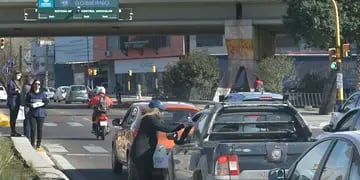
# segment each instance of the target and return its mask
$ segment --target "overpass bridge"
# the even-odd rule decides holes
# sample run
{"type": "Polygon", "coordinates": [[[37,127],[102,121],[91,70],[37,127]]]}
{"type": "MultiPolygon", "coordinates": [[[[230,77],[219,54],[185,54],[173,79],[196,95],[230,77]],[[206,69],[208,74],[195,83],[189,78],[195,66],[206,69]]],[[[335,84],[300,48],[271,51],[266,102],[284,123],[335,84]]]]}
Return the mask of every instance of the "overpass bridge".
{"type": "Polygon", "coordinates": [[[255,26],[260,26],[273,31],[282,31],[281,24],[282,24],[281,17],[285,12],[287,6],[280,0],[119,0],[120,8],[131,8],[134,14],[132,21],[109,22],[88,22],[84,21],[80,22],[48,22],[40,21],[30,22],[24,21],[24,9],[36,8],[37,0],[0,0],[0,36],[58,36],[81,35],[104,35],[127,34],[187,34],[210,33],[224,33],[224,22],[227,20],[246,19],[251,20],[255,26]]]}

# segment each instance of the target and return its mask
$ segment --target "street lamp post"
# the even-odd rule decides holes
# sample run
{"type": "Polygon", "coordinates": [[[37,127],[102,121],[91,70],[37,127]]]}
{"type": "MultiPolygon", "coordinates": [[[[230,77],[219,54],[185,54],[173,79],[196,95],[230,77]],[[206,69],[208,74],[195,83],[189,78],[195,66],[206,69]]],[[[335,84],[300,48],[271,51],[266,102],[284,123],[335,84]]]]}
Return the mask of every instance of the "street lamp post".
{"type": "Polygon", "coordinates": [[[337,101],[338,105],[342,105],[343,99],[343,78],[342,69],[341,62],[342,64],[341,56],[341,52],[340,47],[341,49],[340,31],[339,13],[337,4],[336,0],[332,0],[332,2],[334,9],[335,16],[336,30],[336,61],[338,66],[336,82],[337,86],[337,101]]]}

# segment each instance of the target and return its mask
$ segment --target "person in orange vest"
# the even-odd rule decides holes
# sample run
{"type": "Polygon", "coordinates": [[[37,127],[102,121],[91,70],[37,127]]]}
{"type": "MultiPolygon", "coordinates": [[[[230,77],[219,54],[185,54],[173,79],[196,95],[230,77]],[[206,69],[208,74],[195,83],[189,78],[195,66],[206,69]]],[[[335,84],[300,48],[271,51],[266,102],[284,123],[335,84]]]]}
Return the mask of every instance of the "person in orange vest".
{"type": "Polygon", "coordinates": [[[256,79],[254,83],[254,86],[255,92],[262,92],[264,89],[264,84],[262,80],[260,80],[257,76],[256,79]]]}

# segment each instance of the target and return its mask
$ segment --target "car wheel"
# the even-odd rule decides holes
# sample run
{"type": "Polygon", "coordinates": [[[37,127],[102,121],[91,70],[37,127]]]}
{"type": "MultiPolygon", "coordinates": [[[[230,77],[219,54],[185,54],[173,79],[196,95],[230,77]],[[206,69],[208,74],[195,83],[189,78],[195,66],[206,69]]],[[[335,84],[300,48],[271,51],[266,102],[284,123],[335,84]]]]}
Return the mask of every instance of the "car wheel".
{"type": "Polygon", "coordinates": [[[128,163],[128,167],[127,165],[128,173],[128,180],[136,180],[136,178],[134,172],[135,167],[134,166],[129,156],[128,157],[128,161],[127,159],[128,163]]]}
{"type": "Polygon", "coordinates": [[[113,146],[112,155],[112,168],[113,172],[118,174],[122,173],[123,169],[123,166],[119,161],[117,157],[115,152],[116,152],[115,148],[113,146]]]}
{"type": "Polygon", "coordinates": [[[65,101],[66,104],[70,104],[70,102],[69,101],[65,101]]]}
{"type": "Polygon", "coordinates": [[[201,171],[196,171],[194,174],[194,178],[192,179],[197,180],[202,180],[202,175],[201,171]]]}

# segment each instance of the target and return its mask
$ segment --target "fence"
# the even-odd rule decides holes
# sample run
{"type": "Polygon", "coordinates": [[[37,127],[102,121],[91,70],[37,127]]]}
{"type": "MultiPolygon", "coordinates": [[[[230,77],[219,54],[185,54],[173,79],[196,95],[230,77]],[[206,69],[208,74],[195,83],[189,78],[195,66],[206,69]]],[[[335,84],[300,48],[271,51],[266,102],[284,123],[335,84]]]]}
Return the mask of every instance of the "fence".
{"type": "Polygon", "coordinates": [[[319,107],[321,103],[321,93],[290,93],[289,96],[289,100],[293,106],[298,107],[312,106],[313,107],[319,107]]]}

